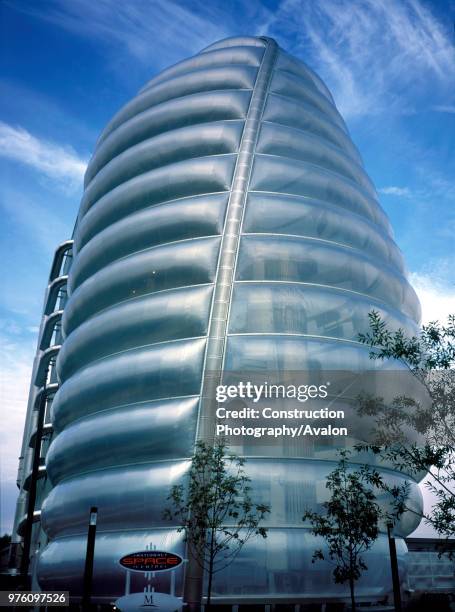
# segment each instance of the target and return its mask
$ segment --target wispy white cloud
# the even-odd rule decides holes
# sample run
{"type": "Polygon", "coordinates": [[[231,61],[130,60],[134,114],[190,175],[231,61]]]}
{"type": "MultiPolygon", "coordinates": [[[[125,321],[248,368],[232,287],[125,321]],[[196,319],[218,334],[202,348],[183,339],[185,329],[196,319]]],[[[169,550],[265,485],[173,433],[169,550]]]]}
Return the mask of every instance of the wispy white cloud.
{"type": "Polygon", "coordinates": [[[0,354],[2,366],[0,372],[0,392],[3,414],[7,415],[8,427],[2,427],[0,432],[1,466],[2,472],[1,477],[2,481],[13,481],[16,476],[25,416],[33,361],[34,347],[34,339],[25,342],[23,338],[15,339],[8,334],[1,332],[0,337],[0,354]]]}
{"type": "MultiPolygon", "coordinates": [[[[422,307],[422,323],[426,324],[432,321],[446,322],[449,314],[455,314],[455,283],[450,284],[443,276],[445,276],[443,269],[439,273],[435,265],[434,273],[412,273],[410,276],[410,281],[418,296],[422,307]]],[[[442,269],[445,262],[441,262],[442,269]]]]}
{"type": "Polygon", "coordinates": [[[453,159],[449,154],[445,154],[430,146],[426,146],[422,143],[418,143],[413,137],[412,132],[407,135],[401,134],[395,139],[395,146],[399,147],[402,156],[406,156],[408,162],[412,169],[419,186],[412,189],[412,194],[414,197],[432,203],[433,206],[436,201],[444,201],[448,203],[447,211],[452,210],[452,202],[455,195],[454,166],[453,159]]]}
{"type": "Polygon", "coordinates": [[[22,336],[16,328],[11,335],[12,325],[11,321],[0,321],[0,400],[2,404],[2,413],[7,421],[7,427],[0,428],[0,484],[3,495],[0,500],[0,516],[2,532],[11,532],[14,515],[14,502],[17,492],[15,483],[18,467],[18,460],[21,448],[30,381],[33,363],[33,358],[36,340],[36,335],[26,334],[26,338],[22,336]]]}
{"type": "Polygon", "coordinates": [[[72,147],[65,146],[35,137],[22,127],[16,127],[0,121],[0,155],[31,167],[37,171],[56,181],[66,188],[71,190],[80,188],[86,167],[87,161],[79,157],[72,147]]]}
{"type": "Polygon", "coordinates": [[[437,112],[453,114],[455,113],[455,105],[433,105],[430,109],[437,112]]]}
{"type": "Polygon", "coordinates": [[[403,197],[410,197],[412,192],[408,187],[390,186],[378,188],[378,192],[385,195],[389,195],[403,197]]]}
{"type": "Polygon", "coordinates": [[[275,14],[264,26],[264,32],[294,41],[294,50],[304,58],[308,57],[313,65],[327,80],[334,94],[336,102],[344,116],[369,115],[384,112],[414,113],[414,109],[409,101],[408,107],[403,109],[402,91],[409,89],[414,92],[421,87],[428,87],[429,80],[434,80],[449,92],[455,78],[451,34],[421,2],[414,0],[404,3],[397,0],[364,0],[354,3],[349,0],[328,0],[316,3],[308,3],[303,0],[283,0],[275,14]]]}
{"type": "MultiPolygon", "coordinates": [[[[455,195],[454,167],[453,158],[450,154],[450,132],[447,130],[447,147],[439,148],[426,140],[419,141],[418,136],[413,130],[402,130],[394,123],[385,135],[376,132],[377,148],[386,148],[393,144],[392,154],[399,154],[400,174],[406,177],[406,185],[387,185],[379,188],[377,192],[387,195],[399,195],[408,199],[416,204],[425,202],[429,207],[433,207],[437,201],[442,226],[447,222],[447,213],[452,210],[452,202],[455,195]],[[406,190],[398,193],[395,188],[406,190]]],[[[428,209],[425,214],[430,214],[428,209]]],[[[424,227],[421,223],[420,227],[424,227]]]]}
{"type": "Polygon", "coordinates": [[[0,210],[20,231],[26,238],[28,245],[35,244],[43,260],[47,262],[57,245],[71,234],[71,226],[63,220],[59,212],[18,191],[5,187],[0,195],[0,210]]]}
{"type": "Polygon", "coordinates": [[[70,108],[60,100],[56,99],[44,86],[36,88],[31,80],[24,82],[11,74],[10,78],[0,79],[0,97],[2,101],[2,117],[20,117],[20,125],[27,126],[27,130],[32,133],[46,134],[48,140],[56,140],[63,142],[77,143],[77,148],[81,150],[91,150],[99,134],[99,125],[93,124],[91,113],[86,111],[82,113],[70,108]]]}
{"type": "MultiPolygon", "coordinates": [[[[190,53],[195,53],[211,42],[229,35],[225,21],[212,19],[210,3],[205,3],[199,11],[185,3],[180,3],[169,0],[136,0],[132,2],[118,2],[114,0],[77,0],[71,3],[64,0],[50,0],[44,9],[31,6],[15,8],[51,22],[76,34],[96,39],[106,45],[120,47],[142,63],[148,66],[160,65],[163,61],[169,63],[184,57],[190,53]]],[[[123,59],[117,55],[117,62],[123,59]]]]}
{"type": "Polygon", "coordinates": [[[150,70],[161,68],[198,51],[215,40],[240,33],[239,22],[249,24],[251,34],[275,36],[283,45],[309,63],[327,80],[342,114],[347,117],[377,114],[385,111],[406,114],[415,114],[413,96],[407,96],[408,104],[404,107],[402,92],[427,87],[430,79],[445,84],[448,92],[455,79],[451,34],[421,1],[414,0],[404,3],[399,0],[327,0],[311,3],[304,0],[282,0],[272,12],[262,2],[238,3],[234,0],[226,5],[217,2],[165,0],[138,0],[120,3],[113,0],[74,0],[49,0],[44,9],[11,3],[12,7],[48,21],[75,34],[95,39],[106,48],[116,48],[116,53],[110,58],[117,71],[125,75],[138,67],[126,61],[124,51],[150,70]]]}

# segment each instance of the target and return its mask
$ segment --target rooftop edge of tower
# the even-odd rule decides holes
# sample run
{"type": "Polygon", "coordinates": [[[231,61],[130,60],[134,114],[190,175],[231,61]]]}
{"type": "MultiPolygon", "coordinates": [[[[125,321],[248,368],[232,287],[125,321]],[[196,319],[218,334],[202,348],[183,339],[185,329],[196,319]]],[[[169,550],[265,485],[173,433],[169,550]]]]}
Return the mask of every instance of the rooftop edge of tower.
{"type": "Polygon", "coordinates": [[[212,44],[207,47],[203,48],[199,53],[203,53],[225,48],[240,46],[265,47],[268,41],[272,41],[277,42],[272,39],[267,37],[239,36],[234,37],[228,37],[212,44]]]}

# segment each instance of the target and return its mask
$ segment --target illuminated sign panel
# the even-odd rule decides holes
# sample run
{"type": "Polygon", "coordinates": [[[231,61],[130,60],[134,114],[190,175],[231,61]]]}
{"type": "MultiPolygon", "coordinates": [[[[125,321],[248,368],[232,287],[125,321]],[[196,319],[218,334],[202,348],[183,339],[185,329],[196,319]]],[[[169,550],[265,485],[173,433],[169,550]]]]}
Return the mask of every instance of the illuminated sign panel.
{"type": "Polygon", "coordinates": [[[134,571],[147,572],[153,572],[171,570],[179,566],[184,561],[178,554],[163,551],[149,550],[131,553],[122,557],[119,562],[126,569],[134,571]]]}

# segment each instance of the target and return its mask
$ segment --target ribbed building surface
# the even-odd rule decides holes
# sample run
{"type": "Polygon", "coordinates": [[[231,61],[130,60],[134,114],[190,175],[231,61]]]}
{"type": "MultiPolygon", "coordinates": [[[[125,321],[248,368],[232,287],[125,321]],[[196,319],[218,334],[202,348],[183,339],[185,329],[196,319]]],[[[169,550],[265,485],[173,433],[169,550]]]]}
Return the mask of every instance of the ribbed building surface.
{"type": "MultiPolygon", "coordinates": [[[[186,472],[196,438],[206,436],[211,419],[209,403],[200,399],[209,383],[207,373],[224,369],[255,372],[371,367],[367,349],[357,343],[357,333],[367,328],[367,313],[374,307],[393,325],[413,331],[420,315],[418,301],[405,276],[402,259],[372,184],[327,88],[311,70],[266,38],[233,38],[216,43],[195,56],[163,71],[114,117],[102,133],[87,171],[85,189],[74,234],[73,260],[68,279],[68,299],[63,312],[63,342],[57,361],[59,387],[52,405],[53,439],[45,461],[52,488],[42,505],[41,525],[50,541],[38,558],[38,579],[43,589],[81,591],[88,511],[93,504],[99,507],[95,568],[95,594],[106,601],[123,594],[125,574],[117,559],[149,544],[184,554],[183,536],[161,518],[168,490],[186,472]]],[[[315,543],[300,519],[306,507],[318,503],[326,475],[334,466],[316,444],[305,453],[271,447],[266,458],[250,450],[247,464],[256,496],[272,504],[268,539],[249,542],[234,565],[216,579],[215,594],[219,601],[300,601],[344,592],[344,587],[332,585],[331,568],[310,562],[315,543]]],[[[373,568],[358,586],[363,595],[379,595],[390,582],[385,535],[368,557],[373,568]]],[[[416,524],[406,516],[400,526],[402,536],[412,531],[416,524]]],[[[157,590],[169,591],[169,574],[157,580],[157,590]]],[[[138,576],[131,589],[143,590],[138,576]]],[[[398,540],[400,556],[405,552],[404,542],[398,540]]]]}

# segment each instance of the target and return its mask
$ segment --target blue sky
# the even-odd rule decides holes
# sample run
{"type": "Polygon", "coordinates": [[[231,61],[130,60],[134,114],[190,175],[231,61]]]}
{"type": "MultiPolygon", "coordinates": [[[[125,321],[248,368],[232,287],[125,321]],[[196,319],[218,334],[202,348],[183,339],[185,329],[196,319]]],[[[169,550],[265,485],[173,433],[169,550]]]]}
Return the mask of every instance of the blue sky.
{"type": "Polygon", "coordinates": [[[70,236],[78,208],[84,169],[99,133],[110,117],[161,69],[195,53],[217,39],[238,34],[269,35],[319,73],[332,92],[393,225],[397,242],[404,253],[413,283],[422,301],[424,319],[443,318],[448,311],[455,312],[455,276],[453,262],[455,226],[455,84],[454,31],[455,3],[451,0],[430,1],[418,0],[185,0],[3,0],[0,4],[0,150],[1,184],[0,191],[2,288],[0,298],[0,326],[3,411],[8,417],[0,433],[1,457],[1,532],[10,528],[13,511],[17,462],[30,374],[47,275],[55,246],[70,236]]]}

